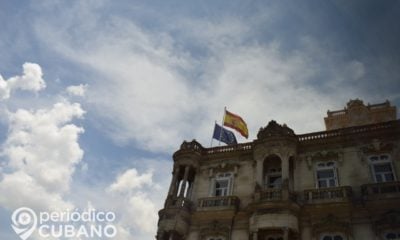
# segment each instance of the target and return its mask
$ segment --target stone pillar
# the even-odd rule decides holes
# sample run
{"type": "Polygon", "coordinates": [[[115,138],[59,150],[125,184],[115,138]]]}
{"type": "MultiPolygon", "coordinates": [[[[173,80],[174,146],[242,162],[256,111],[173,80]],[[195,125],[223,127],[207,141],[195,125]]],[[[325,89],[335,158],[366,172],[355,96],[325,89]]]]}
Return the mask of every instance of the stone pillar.
{"type": "Polygon", "coordinates": [[[284,229],[283,227],[283,240],[289,240],[289,230],[286,226],[284,229]]]}
{"type": "Polygon", "coordinates": [[[190,167],[188,166],[186,166],[185,169],[184,176],[182,182],[181,188],[180,190],[179,197],[184,197],[186,186],[186,185],[188,181],[187,182],[190,167]]]}
{"type": "Polygon", "coordinates": [[[284,181],[289,179],[289,156],[285,155],[287,156],[283,156],[283,158],[281,160],[282,176],[282,182],[284,182],[284,181]]]}
{"type": "Polygon", "coordinates": [[[256,181],[259,185],[259,186],[263,187],[264,186],[263,171],[264,170],[263,167],[263,160],[257,160],[256,165],[256,181]]]}
{"type": "Polygon", "coordinates": [[[177,185],[177,179],[179,175],[179,173],[180,167],[178,166],[173,172],[173,176],[170,186],[169,190],[168,195],[174,195],[175,190],[177,185]]]}
{"type": "Polygon", "coordinates": [[[252,240],[258,240],[258,232],[253,232],[252,240]]]}

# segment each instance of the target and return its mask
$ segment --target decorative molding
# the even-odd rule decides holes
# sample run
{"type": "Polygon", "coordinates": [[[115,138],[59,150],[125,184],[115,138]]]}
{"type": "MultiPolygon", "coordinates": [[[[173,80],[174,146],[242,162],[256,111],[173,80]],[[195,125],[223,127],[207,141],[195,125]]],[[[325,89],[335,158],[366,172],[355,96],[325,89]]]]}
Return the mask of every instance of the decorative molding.
{"type": "Polygon", "coordinates": [[[335,232],[335,231],[344,233],[348,236],[351,236],[351,226],[350,222],[346,221],[343,221],[337,217],[332,214],[329,214],[316,223],[312,224],[312,233],[314,237],[315,237],[324,232],[335,232]]]}
{"type": "Polygon", "coordinates": [[[324,150],[322,151],[316,152],[312,154],[308,154],[304,156],[301,158],[299,159],[303,159],[306,161],[308,169],[311,170],[313,166],[313,163],[319,161],[335,161],[339,163],[339,165],[342,165],[344,160],[344,153],[341,151],[328,151],[324,150]]]}
{"type": "MultiPolygon", "coordinates": [[[[367,159],[369,155],[388,153],[395,155],[397,154],[398,150],[392,143],[382,142],[381,140],[377,139],[373,139],[371,143],[363,146],[359,148],[358,155],[362,163],[366,164],[368,159],[367,159]]],[[[394,155],[392,159],[396,159],[394,155]]]]}
{"type": "Polygon", "coordinates": [[[231,172],[235,175],[233,176],[237,176],[240,166],[240,164],[236,161],[232,162],[221,162],[216,164],[212,164],[208,167],[203,170],[204,172],[205,170],[207,174],[208,172],[208,177],[210,178],[214,177],[217,173],[226,172],[231,172]]]}
{"type": "Polygon", "coordinates": [[[214,236],[220,236],[226,238],[224,239],[228,239],[229,235],[230,228],[228,224],[224,224],[216,220],[215,220],[211,222],[211,223],[200,229],[200,238],[201,240],[205,240],[209,237],[214,236]]]}

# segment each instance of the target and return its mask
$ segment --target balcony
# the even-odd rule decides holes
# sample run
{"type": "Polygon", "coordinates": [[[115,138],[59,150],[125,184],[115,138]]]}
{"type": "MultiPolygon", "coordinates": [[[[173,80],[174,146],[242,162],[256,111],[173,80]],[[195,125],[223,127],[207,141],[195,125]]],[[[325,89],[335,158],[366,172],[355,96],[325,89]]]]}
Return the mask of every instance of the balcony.
{"type": "Polygon", "coordinates": [[[322,203],[343,202],[348,202],[351,200],[352,194],[352,188],[348,186],[345,186],[341,187],[324,188],[305,190],[304,193],[304,199],[305,203],[309,204],[318,203],[322,203]]]}
{"type": "Polygon", "coordinates": [[[263,202],[272,201],[281,201],[282,199],[282,189],[278,188],[271,188],[269,189],[267,188],[262,190],[256,195],[256,199],[263,202]]]}
{"type": "Polygon", "coordinates": [[[383,199],[396,198],[400,198],[400,181],[395,181],[397,182],[391,182],[379,183],[363,185],[361,188],[363,197],[366,200],[374,200],[383,199]]]}
{"type": "Polygon", "coordinates": [[[219,196],[217,197],[212,197],[202,198],[198,200],[198,210],[200,211],[215,210],[236,210],[239,206],[239,198],[235,196],[219,196]]]}
{"type": "Polygon", "coordinates": [[[192,203],[189,199],[182,197],[176,197],[172,198],[167,198],[166,203],[166,208],[180,208],[184,209],[188,211],[190,211],[192,204],[192,203]]]}

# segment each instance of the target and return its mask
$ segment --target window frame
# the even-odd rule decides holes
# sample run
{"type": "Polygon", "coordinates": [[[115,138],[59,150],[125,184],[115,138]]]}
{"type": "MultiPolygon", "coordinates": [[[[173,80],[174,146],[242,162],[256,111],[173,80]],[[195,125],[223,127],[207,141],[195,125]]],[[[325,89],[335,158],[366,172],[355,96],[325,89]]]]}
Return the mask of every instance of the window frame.
{"type": "Polygon", "coordinates": [[[391,158],[391,155],[387,153],[379,153],[381,154],[377,154],[369,155],[368,158],[370,169],[370,170],[374,183],[379,183],[392,182],[397,181],[397,178],[393,162],[391,158]],[[375,166],[380,165],[387,165],[388,163],[391,169],[391,173],[394,179],[390,181],[386,180],[386,175],[388,172],[383,173],[379,173],[383,180],[378,182],[377,177],[377,173],[375,167],[375,166]],[[387,159],[382,159],[383,155],[387,157],[387,159]],[[372,160],[372,158],[377,158],[377,160],[372,160]]]}
{"type": "Polygon", "coordinates": [[[281,189],[282,187],[282,169],[280,168],[270,167],[272,168],[268,168],[266,172],[264,174],[264,188],[271,189],[281,189]],[[280,184],[272,184],[270,180],[271,177],[276,177],[280,178],[280,184]],[[276,170],[274,171],[270,171],[271,169],[276,170]]]}
{"type": "Polygon", "coordinates": [[[221,172],[223,173],[219,173],[212,179],[210,189],[209,195],[210,197],[218,197],[231,196],[233,192],[233,188],[234,176],[232,172],[221,172]],[[216,185],[218,181],[224,181],[226,180],[228,182],[227,185],[226,195],[219,195],[217,196],[216,193],[217,190],[216,185]]]}
{"type": "Polygon", "coordinates": [[[320,161],[315,163],[315,169],[314,173],[315,179],[315,186],[317,189],[324,188],[338,187],[340,186],[339,182],[339,178],[337,165],[336,161],[320,161]],[[320,187],[320,183],[319,185],[320,180],[317,173],[320,171],[326,171],[328,170],[332,170],[333,172],[333,174],[334,186],[330,186],[330,181],[328,180],[332,178],[326,178],[320,179],[326,181],[327,185],[326,187],[320,187]],[[329,163],[329,167],[328,165],[329,163]]]}

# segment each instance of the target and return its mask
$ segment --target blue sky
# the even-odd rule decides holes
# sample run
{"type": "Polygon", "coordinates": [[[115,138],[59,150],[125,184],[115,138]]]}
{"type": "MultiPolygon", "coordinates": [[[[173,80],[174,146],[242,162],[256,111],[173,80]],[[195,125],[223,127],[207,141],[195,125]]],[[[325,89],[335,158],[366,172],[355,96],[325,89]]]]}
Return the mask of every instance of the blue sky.
{"type": "MultiPolygon", "coordinates": [[[[286,124],[298,133],[324,130],[323,119],[327,110],[341,109],[351,99],[360,98],[366,103],[377,103],[387,100],[400,107],[400,3],[396,1],[213,1],[113,1],[109,0],[65,1],[32,1],[19,0],[0,2],[0,98],[0,138],[2,145],[0,160],[0,239],[18,239],[10,227],[10,216],[13,210],[22,205],[41,210],[71,207],[84,208],[88,206],[115,211],[118,217],[119,236],[115,239],[151,239],[156,233],[157,210],[161,208],[169,185],[172,163],[171,156],[183,140],[197,139],[203,146],[209,146],[215,120],[221,121],[224,106],[243,117],[249,126],[250,140],[255,138],[258,129],[273,119],[286,124]]],[[[248,141],[237,134],[238,142],[248,141]]]]}

